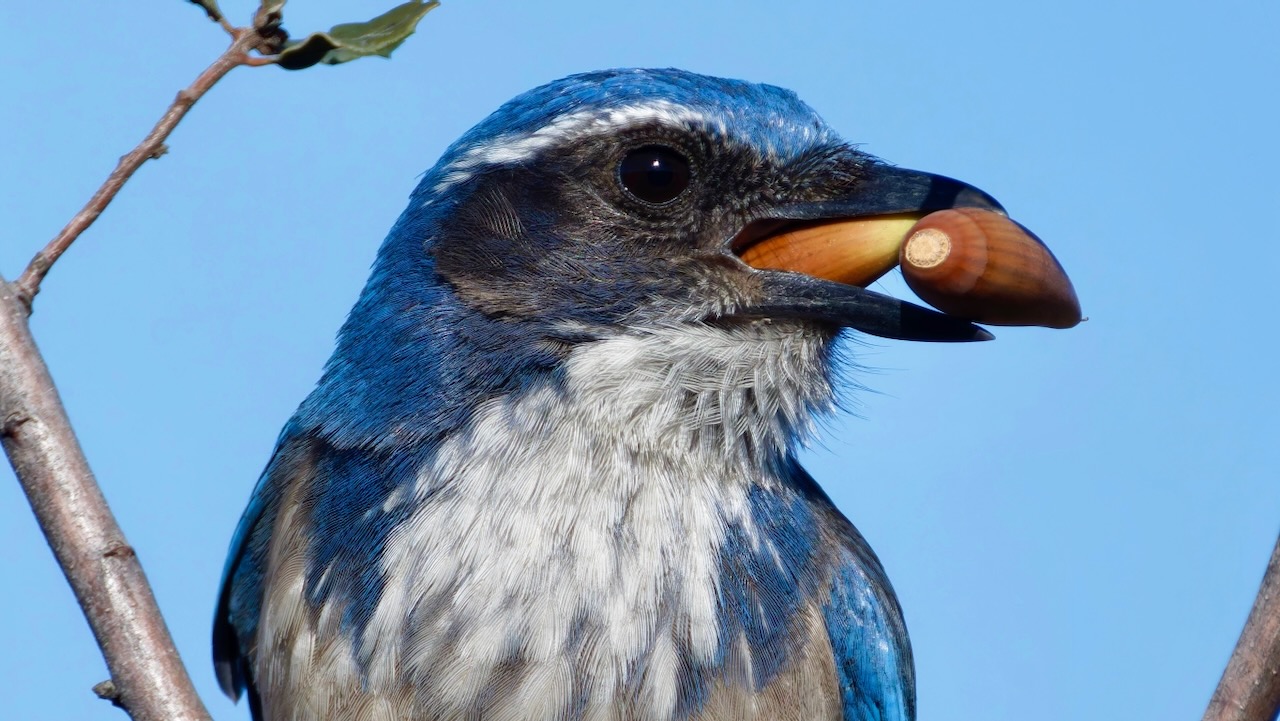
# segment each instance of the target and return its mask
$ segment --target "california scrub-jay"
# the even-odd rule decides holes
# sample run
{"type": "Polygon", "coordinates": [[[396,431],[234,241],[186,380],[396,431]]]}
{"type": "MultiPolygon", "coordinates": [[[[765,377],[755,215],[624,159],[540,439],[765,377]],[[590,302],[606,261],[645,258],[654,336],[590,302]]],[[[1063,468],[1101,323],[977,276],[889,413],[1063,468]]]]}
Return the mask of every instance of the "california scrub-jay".
{"type": "Polygon", "coordinates": [[[915,718],[914,664],[898,601],[872,549],[796,461],[796,450],[833,402],[833,344],[844,329],[917,340],[974,340],[989,337],[970,323],[859,288],[795,272],[753,269],[735,254],[744,245],[783,226],[959,206],[1000,209],[988,195],[957,181],[889,166],[846,143],[789,90],[672,70],[616,70],[567,77],[512,99],[455,143],[420,183],[379,251],[368,283],[344,325],[318,385],[286,425],[232,541],[215,620],[214,653],[220,685],[234,698],[245,692],[259,721],[504,719],[536,721],[908,720],[915,718]]]}

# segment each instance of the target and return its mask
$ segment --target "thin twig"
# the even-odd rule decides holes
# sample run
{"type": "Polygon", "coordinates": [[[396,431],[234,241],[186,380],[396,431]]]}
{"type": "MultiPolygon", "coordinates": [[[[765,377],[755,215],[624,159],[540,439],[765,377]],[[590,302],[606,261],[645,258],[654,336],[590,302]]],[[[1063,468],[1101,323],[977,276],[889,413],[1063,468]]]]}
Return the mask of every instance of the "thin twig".
{"type": "Polygon", "coordinates": [[[1203,721],[1273,721],[1280,712],[1280,539],[1278,539],[1250,614],[1225,671],[1203,717],[1203,721]]]}
{"type": "Polygon", "coordinates": [[[27,306],[16,287],[0,278],[0,439],[46,537],[83,610],[107,662],[116,694],[114,701],[125,708],[135,721],[209,721],[209,716],[186,673],[136,555],[123,536],[84,457],[48,371],[29,331],[27,306]]]}
{"type": "Polygon", "coordinates": [[[274,56],[248,56],[245,60],[243,64],[247,66],[258,67],[276,64],[280,61],[274,56]]]}
{"type": "Polygon", "coordinates": [[[249,51],[259,46],[263,40],[257,31],[249,28],[237,28],[233,34],[233,41],[226,51],[201,73],[189,87],[179,92],[170,107],[140,144],[120,159],[116,168],[80,211],[71,220],[31,261],[23,272],[12,285],[19,301],[30,311],[33,299],[39,291],[41,283],[53,265],[67,249],[101,214],[132,175],[149,159],[159,156],[166,139],[194,104],[219,80],[235,67],[246,63],[249,51]]]}

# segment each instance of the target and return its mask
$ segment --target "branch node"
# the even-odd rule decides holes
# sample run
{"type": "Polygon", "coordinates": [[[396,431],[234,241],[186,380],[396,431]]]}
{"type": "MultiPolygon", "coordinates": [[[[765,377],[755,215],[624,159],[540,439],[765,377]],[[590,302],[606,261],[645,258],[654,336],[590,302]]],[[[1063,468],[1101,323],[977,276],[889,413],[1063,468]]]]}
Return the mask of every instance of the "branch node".
{"type": "Polygon", "coordinates": [[[109,701],[119,707],[120,701],[120,689],[115,688],[115,681],[110,679],[93,684],[93,692],[103,701],[109,701]]]}
{"type": "Polygon", "coordinates": [[[285,44],[288,40],[288,34],[281,25],[282,21],[282,14],[278,9],[274,11],[268,11],[261,6],[255,16],[253,26],[260,41],[253,49],[265,56],[278,55],[284,48],[285,44]]]}
{"type": "MultiPolygon", "coordinates": [[[[31,315],[33,308],[33,301],[40,288],[38,284],[28,283],[25,275],[8,284],[12,296],[23,308],[27,317],[31,315]]],[[[37,254],[28,266],[39,269],[42,260],[41,253],[37,254]]]]}
{"type": "Polygon", "coordinates": [[[169,152],[169,147],[167,144],[161,143],[151,153],[148,157],[153,160],[157,160],[169,152]]]}
{"type": "Polygon", "coordinates": [[[132,547],[127,544],[117,544],[103,552],[103,557],[111,559],[125,558],[130,559],[136,557],[136,552],[132,547]]]}
{"type": "Polygon", "coordinates": [[[0,426],[0,438],[12,438],[16,437],[17,429],[21,426],[33,420],[30,416],[20,412],[14,412],[4,418],[4,422],[0,426]]]}
{"type": "Polygon", "coordinates": [[[128,711],[122,702],[120,693],[118,688],[112,679],[108,679],[93,685],[92,690],[95,695],[104,700],[110,701],[113,706],[128,711]]]}

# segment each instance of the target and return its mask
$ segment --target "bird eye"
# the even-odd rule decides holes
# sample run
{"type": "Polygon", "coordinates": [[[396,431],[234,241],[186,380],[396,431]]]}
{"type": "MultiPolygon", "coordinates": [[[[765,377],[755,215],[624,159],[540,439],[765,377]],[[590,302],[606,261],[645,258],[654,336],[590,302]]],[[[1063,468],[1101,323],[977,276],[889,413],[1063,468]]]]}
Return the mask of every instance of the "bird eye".
{"type": "Polygon", "coordinates": [[[642,147],[631,151],[623,159],[619,167],[619,179],[624,188],[640,200],[654,204],[666,203],[678,197],[689,185],[691,176],[688,161],[679,153],[668,147],[655,145],[642,147]]]}

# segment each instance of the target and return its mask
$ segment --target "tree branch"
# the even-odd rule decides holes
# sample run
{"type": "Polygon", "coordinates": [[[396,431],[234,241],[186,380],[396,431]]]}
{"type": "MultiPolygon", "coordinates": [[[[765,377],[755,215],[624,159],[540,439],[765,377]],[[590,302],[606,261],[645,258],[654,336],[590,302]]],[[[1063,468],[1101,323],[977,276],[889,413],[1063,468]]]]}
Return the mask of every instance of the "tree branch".
{"type": "Polygon", "coordinates": [[[1273,721],[1280,712],[1280,540],[1278,538],[1253,606],[1237,644],[1202,721],[1273,721]]]}
{"type": "Polygon", "coordinates": [[[48,371],[27,326],[28,308],[19,288],[0,277],[0,439],[43,531],[87,618],[109,667],[117,698],[112,700],[125,708],[135,721],[206,721],[210,718],[181,662],[134,550],[129,546],[115,520],[84,457],[48,371]]]}
{"type": "Polygon", "coordinates": [[[164,142],[193,105],[216,83],[231,70],[240,65],[248,64],[248,52],[260,46],[265,40],[255,28],[235,28],[233,35],[233,42],[189,87],[179,92],[171,105],[146,137],[130,152],[120,158],[117,166],[86,204],[57,235],[34,257],[18,279],[11,284],[12,290],[28,312],[44,278],[61,255],[101,214],[132,175],[149,159],[158,157],[164,153],[164,142]]]}

